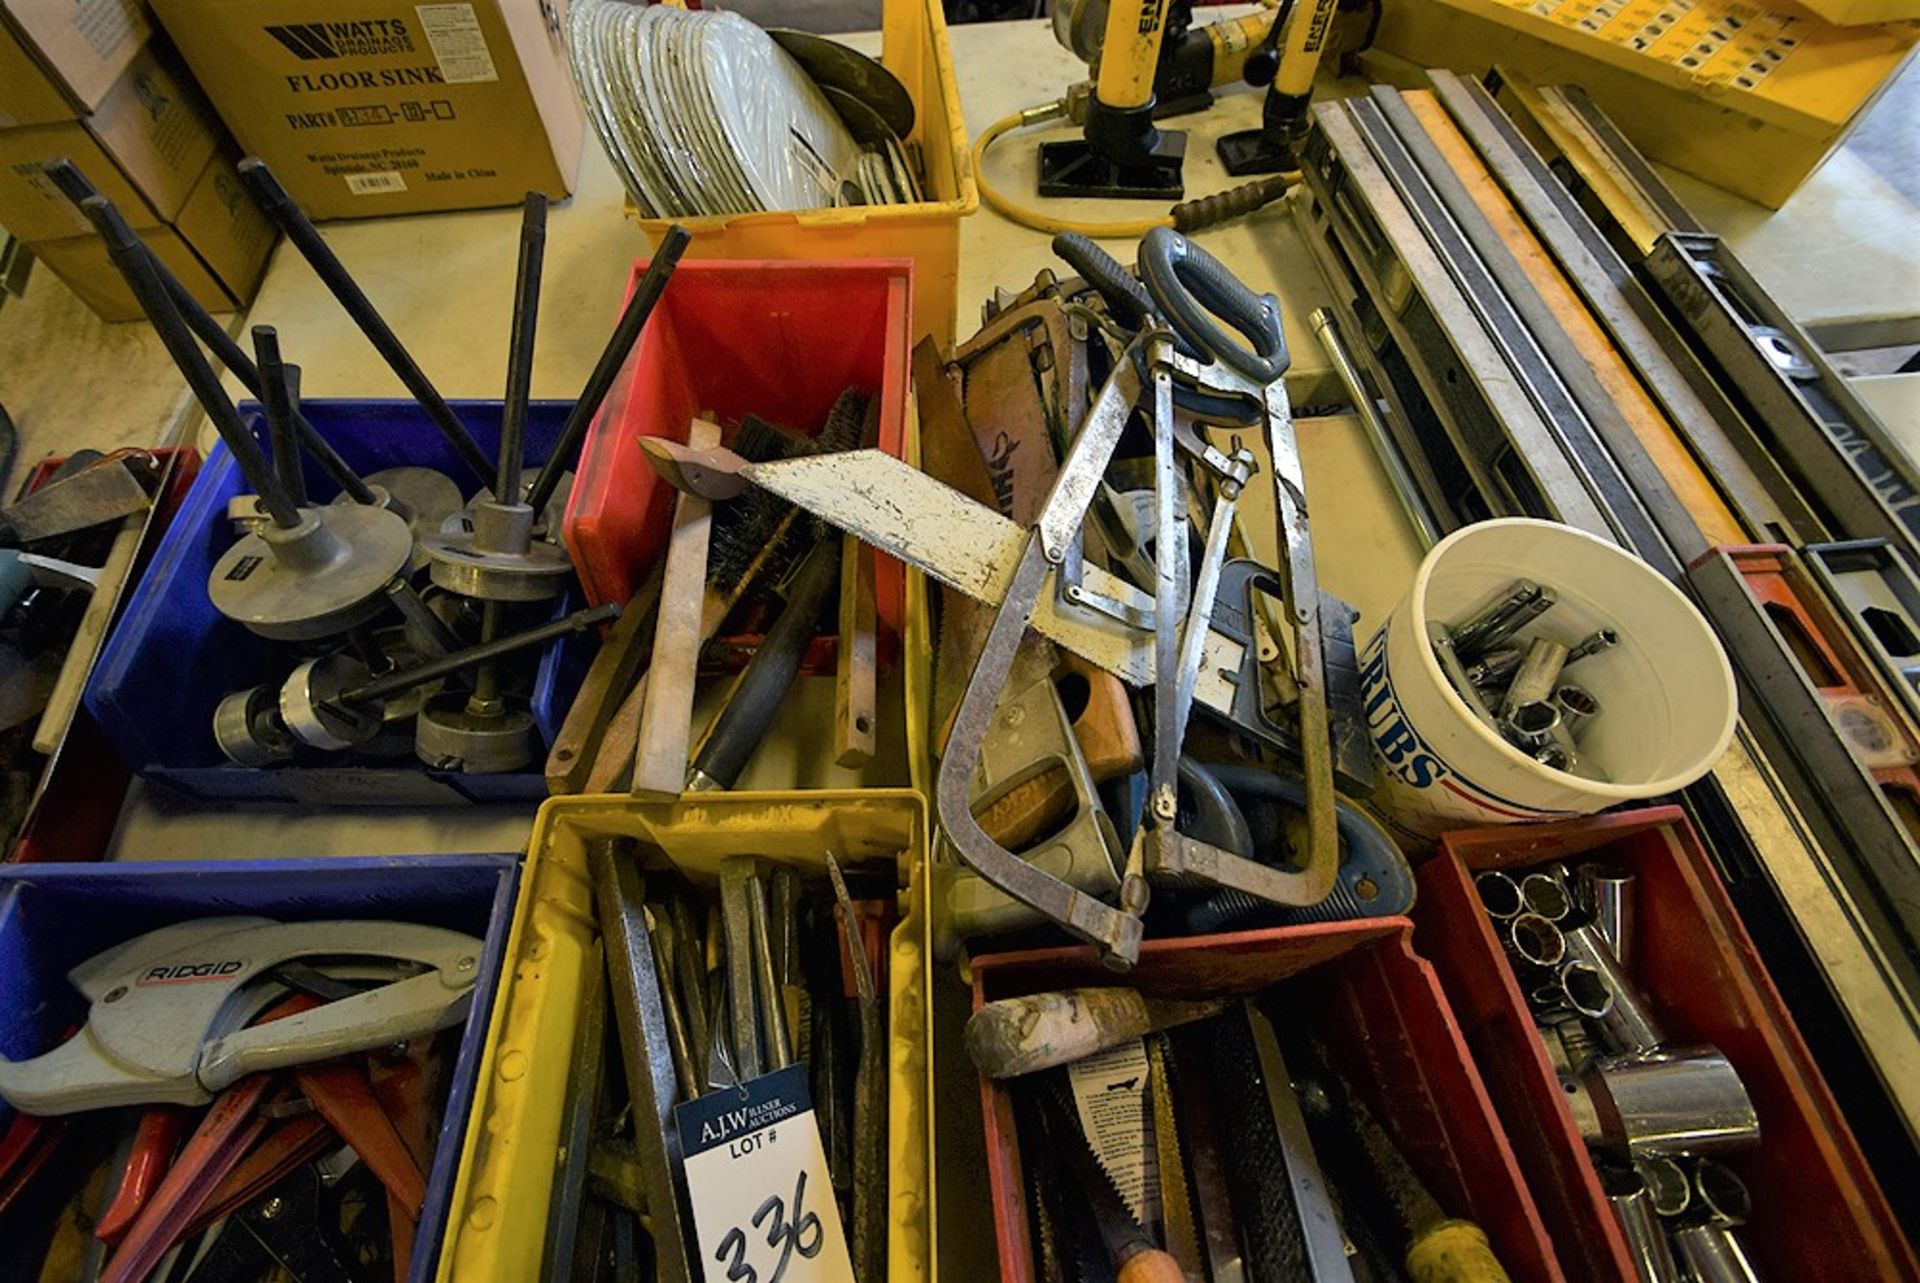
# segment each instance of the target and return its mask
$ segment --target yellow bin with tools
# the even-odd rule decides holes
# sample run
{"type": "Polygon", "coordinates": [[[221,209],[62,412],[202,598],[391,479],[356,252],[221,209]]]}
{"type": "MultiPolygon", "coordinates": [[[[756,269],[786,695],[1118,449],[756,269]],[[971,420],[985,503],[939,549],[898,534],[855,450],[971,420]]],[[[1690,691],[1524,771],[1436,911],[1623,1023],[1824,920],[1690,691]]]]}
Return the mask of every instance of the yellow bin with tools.
{"type": "MultiPolygon", "coordinates": [[[[881,63],[904,84],[915,104],[915,122],[906,146],[921,157],[924,201],[909,204],[711,216],[678,220],[692,235],[688,258],[785,259],[909,258],[915,263],[913,340],[931,335],[950,348],[954,340],[958,284],[959,220],[975,211],[979,202],[941,0],[883,0],[881,63]]],[[[625,209],[655,245],[676,220],[644,218],[629,197],[625,209]]]]}
{"type": "Polygon", "coordinates": [[[589,839],[616,835],[632,837],[693,877],[712,876],[725,856],[752,853],[823,878],[828,851],[851,867],[884,859],[899,861],[901,918],[890,941],[888,1017],[891,1045],[889,1091],[889,1280],[928,1280],[934,1273],[928,987],[930,948],[926,887],[928,822],[923,798],[911,788],[694,795],[672,803],[642,804],[618,794],[555,798],[542,806],[536,821],[453,1195],[437,1278],[458,1283],[515,1283],[540,1277],[579,1010],[599,936],[585,849],[589,839]]]}

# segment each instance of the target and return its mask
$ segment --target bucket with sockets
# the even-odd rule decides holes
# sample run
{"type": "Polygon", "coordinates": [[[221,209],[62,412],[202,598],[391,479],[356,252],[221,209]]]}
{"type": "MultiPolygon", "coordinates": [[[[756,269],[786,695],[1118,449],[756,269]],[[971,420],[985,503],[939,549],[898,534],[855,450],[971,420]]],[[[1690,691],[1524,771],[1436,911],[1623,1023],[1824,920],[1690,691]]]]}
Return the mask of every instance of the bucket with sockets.
{"type": "Polygon", "coordinates": [[[1708,772],[1731,740],[1738,709],[1730,665],[1708,623],[1674,587],[1643,562],[1612,544],[1555,522],[1502,518],[1461,529],[1435,546],[1420,565],[1411,591],[1373,637],[1360,659],[1369,736],[1383,781],[1373,803],[1404,834],[1425,838],[1450,828],[1562,818],[1674,792],[1708,772]]]}
{"type": "Polygon", "coordinates": [[[173,1256],[224,1277],[258,1277],[296,1260],[301,1278],[432,1278],[515,904],[518,859],[505,854],[14,866],[0,875],[0,1074],[0,1278],[53,1277],[88,1277],[116,1283],[171,1276],[173,1256]]]}
{"type": "Polygon", "coordinates": [[[1087,947],[976,956],[966,1046],[980,1079],[988,1174],[1002,1283],[1049,1278],[1050,1262],[1101,1256],[1130,1264],[1120,1277],[1297,1279],[1366,1277],[1498,1278],[1562,1280],[1540,1217],[1430,965],[1413,952],[1408,919],[1387,918],[1146,942],[1125,989],[1087,947]]]}

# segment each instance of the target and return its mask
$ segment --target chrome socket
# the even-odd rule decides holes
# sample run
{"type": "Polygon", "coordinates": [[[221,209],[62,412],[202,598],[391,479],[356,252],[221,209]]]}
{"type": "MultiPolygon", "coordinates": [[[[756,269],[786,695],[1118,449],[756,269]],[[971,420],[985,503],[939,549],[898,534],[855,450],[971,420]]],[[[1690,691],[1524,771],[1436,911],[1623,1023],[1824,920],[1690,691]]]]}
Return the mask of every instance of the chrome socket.
{"type": "Polygon", "coordinates": [[[1698,1155],[1753,1148],[1761,1140],[1758,1114],[1737,1072],[1723,1054],[1709,1046],[1694,1046],[1643,1057],[1596,1062],[1583,1077],[1599,1125],[1596,1147],[1628,1157],[1698,1155]]]}
{"type": "Polygon", "coordinates": [[[1683,1278],[1675,1263],[1666,1234],[1655,1213],[1650,1195],[1639,1175],[1632,1171],[1602,1168],[1601,1173],[1602,1185],[1615,1219],[1627,1243],[1638,1278],[1644,1283],[1680,1283],[1683,1278]]]}
{"type": "Polygon", "coordinates": [[[1593,925],[1619,962],[1625,964],[1631,957],[1635,876],[1630,870],[1597,862],[1578,866],[1574,874],[1574,889],[1576,905],[1591,917],[1593,925]]]}
{"type": "Polygon", "coordinates": [[[1613,996],[1612,1008],[1603,1016],[1596,1018],[1602,1037],[1612,1051],[1624,1055],[1641,1055],[1656,1051],[1666,1040],[1665,1032],[1645,999],[1631,981],[1596,924],[1588,923],[1563,931],[1567,958],[1584,964],[1596,971],[1613,996]]]}

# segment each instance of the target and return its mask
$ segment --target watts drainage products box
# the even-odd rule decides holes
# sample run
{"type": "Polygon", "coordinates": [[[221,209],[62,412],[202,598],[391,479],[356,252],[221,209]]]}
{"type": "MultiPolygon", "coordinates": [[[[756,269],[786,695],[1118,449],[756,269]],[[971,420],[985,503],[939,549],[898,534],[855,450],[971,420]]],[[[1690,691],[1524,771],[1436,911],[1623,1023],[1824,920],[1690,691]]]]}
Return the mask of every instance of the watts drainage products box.
{"type": "Polygon", "coordinates": [[[512,204],[532,189],[560,198],[570,192],[582,142],[582,119],[565,70],[561,5],[520,0],[409,4],[378,0],[158,0],[153,8],[245,152],[264,159],[294,198],[315,219],[362,217],[512,204]]]}

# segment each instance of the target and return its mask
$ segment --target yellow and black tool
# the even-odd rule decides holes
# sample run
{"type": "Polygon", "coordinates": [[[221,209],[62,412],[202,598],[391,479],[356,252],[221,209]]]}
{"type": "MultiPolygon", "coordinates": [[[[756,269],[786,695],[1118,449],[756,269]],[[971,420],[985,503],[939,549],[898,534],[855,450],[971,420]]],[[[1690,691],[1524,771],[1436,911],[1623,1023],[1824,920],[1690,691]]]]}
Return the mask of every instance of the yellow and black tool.
{"type": "Polygon", "coordinates": [[[1155,124],[1155,78],[1159,64],[1169,0],[1142,0],[1108,5],[1093,95],[1087,103],[1082,138],[1046,142],[1039,150],[1041,195],[1178,200],[1184,193],[1182,174],[1186,133],[1162,130],[1155,124]]]}
{"type": "Polygon", "coordinates": [[[1216,150],[1227,173],[1237,176],[1298,172],[1297,150],[1308,132],[1311,95],[1322,54],[1332,30],[1339,0],[1295,0],[1294,12],[1285,29],[1283,50],[1262,106],[1262,123],[1259,128],[1226,134],[1216,140],[1216,150]]]}

